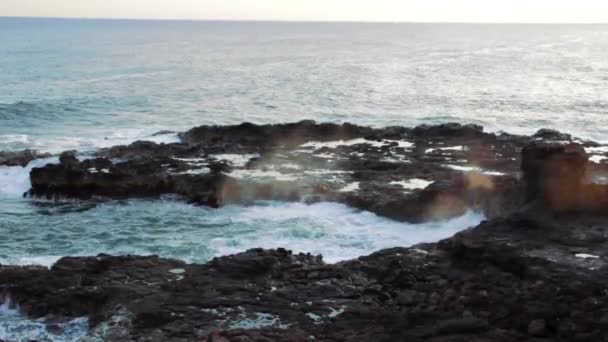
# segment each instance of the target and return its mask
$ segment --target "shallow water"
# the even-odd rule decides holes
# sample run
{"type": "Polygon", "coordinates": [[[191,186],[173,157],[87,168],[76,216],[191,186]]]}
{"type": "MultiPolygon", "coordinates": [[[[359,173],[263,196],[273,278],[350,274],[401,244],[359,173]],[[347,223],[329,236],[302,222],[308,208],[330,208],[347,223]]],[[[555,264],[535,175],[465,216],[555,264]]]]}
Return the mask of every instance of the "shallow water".
{"type": "Polygon", "coordinates": [[[252,248],[287,248],[297,252],[322,253],[326,262],[334,262],[354,258],[386,248],[436,241],[450,236],[463,229],[476,225],[483,219],[482,215],[472,212],[448,221],[417,224],[400,223],[335,203],[319,203],[310,205],[299,203],[259,202],[250,206],[227,206],[218,210],[203,208],[170,199],[158,201],[136,200],[107,202],[95,205],[79,203],[56,204],[16,199],[6,200],[1,209],[0,233],[5,237],[0,243],[0,263],[50,265],[63,255],[95,255],[99,253],[120,254],[155,254],[202,264],[216,256],[236,253],[252,248]]]}
{"type": "Polygon", "coordinates": [[[0,304],[0,339],[10,342],[15,341],[65,342],[70,342],[82,339],[88,333],[88,319],[84,318],[79,318],[64,322],[50,322],[43,319],[35,320],[31,320],[24,317],[19,313],[18,308],[11,305],[10,299],[7,298],[3,304],[0,304]]]}

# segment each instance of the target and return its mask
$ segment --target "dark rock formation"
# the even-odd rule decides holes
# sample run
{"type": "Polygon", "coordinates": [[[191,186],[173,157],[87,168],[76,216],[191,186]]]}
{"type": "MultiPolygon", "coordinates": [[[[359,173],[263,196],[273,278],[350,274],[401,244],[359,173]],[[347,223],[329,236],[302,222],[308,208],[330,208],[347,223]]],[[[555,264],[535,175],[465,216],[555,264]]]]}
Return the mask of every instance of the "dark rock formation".
{"type": "Polygon", "coordinates": [[[41,153],[37,151],[28,149],[22,151],[14,152],[10,152],[0,151],[0,166],[20,166],[24,167],[28,165],[34,159],[50,157],[50,154],[45,153],[41,153]]]}
{"type": "Polygon", "coordinates": [[[486,134],[477,126],[448,125],[377,129],[307,123],[261,126],[200,127],[183,134],[183,144],[158,145],[142,142],[102,151],[100,158],[78,162],[70,153],[61,156],[61,163],[32,170],[32,195],[86,198],[97,196],[116,198],[177,193],[196,203],[214,206],[227,202],[259,199],[334,200],[394,218],[413,221],[456,215],[468,207],[483,210],[490,220],[438,243],[385,250],[355,260],[329,265],[319,256],[295,254],[285,250],[254,250],[215,259],[203,266],[153,257],[99,255],[91,258],[63,258],[51,268],[0,266],[0,298],[10,296],[29,317],[90,317],[91,334],[119,341],[608,341],[608,227],[604,213],[608,207],[608,186],[593,182],[606,171],[602,163],[588,163],[585,147],[561,141],[570,136],[544,131],[533,137],[486,134]],[[239,172],[279,172],[289,180],[264,180],[239,178],[239,172]],[[239,162],[217,156],[223,153],[258,153],[239,162]],[[368,138],[347,144],[309,144],[305,142],[358,138],[368,138]],[[338,181],[328,181],[329,175],[342,175],[338,181]],[[202,167],[211,169],[204,174],[193,174],[202,167]],[[543,138],[561,143],[548,145],[543,138]],[[118,162],[106,157],[127,159],[118,162]]]}
{"type": "MultiPolygon", "coordinates": [[[[0,278],[10,296],[32,317],[90,315],[92,328],[118,314],[129,317],[121,340],[128,341],[260,341],[353,341],[521,341],[543,336],[553,341],[602,341],[607,335],[605,318],[608,299],[605,293],[606,275],[603,268],[590,270],[584,260],[577,264],[570,264],[558,259],[554,262],[525,253],[522,245],[503,243],[498,237],[486,240],[488,226],[482,226],[437,244],[387,250],[356,260],[333,265],[324,264],[320,257],[293,254],[284,250],[251,250],[237,255],[218,258],[205,265],[187,265],[181,262],[150,257],[114,257],[101,255],[94,258],[64,258],[49,270],[35,267],[0,267],[0,278]]],[[[547,249],[560,243],[541,240],[538,233],[535,238],[529,233],[527,243],[543,243],[547,249]]],[[[505,222],[500,231],[521,229],[516,222],[505,222]]]]}
{"type": "Polygon", "coordinates": [[[557,213],[586,213],[593,212],[597,214],[604,213],[608,205],[608,186],[594,183],[587,171],[588,157],[583,146],[577,144],[563,145],[556,145],[544,143],[535,143],[524,147],[522,154],[522,169],[526,186],[526,197],[528,201],[535,201],[545,209],[557,213]]]}
{"type": "Polygon", "coordinates": [[[96,197],[117,198],[158,196],[168,193],[178,194],[193,202],[214,206],[232,202],[245,202],[260,199],[301,200],[317,201],[322,200],[338,201],[396,219],[413,222],[458,215],[470,207],[483,210],[492,216],[499,215],[516,207],[523,199],[518,178],[520,149],[531,140],[527,137],[487,134],[478,126],[464,126],[457,124],[409,128],[393,127],[377,129],[352,125],[317,124],[309,120],[293,124],[275,125],[202,126],[181,134],[184,143],[160,144],[149,142],[136,142],[128,146],[118,146],[100,151],[98,159],[79,162],[69,153],[63,153],[60,164],[34,169],[31,174],[32,190],[28,193],[33,196],[87,198],[96,197]],[[239,163],[224,159],[231,156],[245,158],[239,163]]]}
{"type": "Polygon", "coordinates": [[[294,147],[309,141],[326,141],[351,139],[371,135],[376,131],[372,128],[359,126],[346,123],[342,125],[327,123],[319,124],[310,120],[295,123],[272,125],[258,125],[247,123],[235,126],[199,126],[179,135],[184,143],[191,145],[211,145],[246,146],[267,148],[279,145],[294,147]]]}

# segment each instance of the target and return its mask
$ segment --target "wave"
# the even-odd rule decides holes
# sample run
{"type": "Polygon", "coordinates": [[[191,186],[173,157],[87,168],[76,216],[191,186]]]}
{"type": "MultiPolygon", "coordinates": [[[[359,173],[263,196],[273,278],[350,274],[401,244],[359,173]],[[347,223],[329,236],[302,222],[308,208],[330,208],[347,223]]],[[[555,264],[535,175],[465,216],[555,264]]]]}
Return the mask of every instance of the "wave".
{"type": "Polygon", "coordinates": [[[33,122],[31,120],[52,122],[56,120],[66,119],[61,115],[67,112],[74,112],[76,109],[63,103],[43,102],[32,102],[18,101],[10,104],[0,103],[0,121],[6,121],[12,124],[25,124],[33,122]]]}
{"type": "Polygon", "coordinates": [[[296,251],[323,255],[326,262],[337,262],[356,258],[383,249],[395,247],[407,247],[421,243],[438,241],[452,236],[462,230],[480,223],[484,217],[479,213],[470,211],[455,219],[417,224],[402,223],[381,217],[369,212],[356,210],[345,205],[334,203],[321,203],[309,205],[301,203],[276,203],[266,206],[254,206],[245,208],[239,215],[233,218],[233,223],[246,225],[252,222],[268,227],[262,235],[259,231],[252,231],[237,237],[219,237],[211,240],[211,246],[217,256],[232,254],[251,248],[277,248],[284,247],[296,251]]]}
{"type": "Polygon", "coordinates": [[[35,320],[30,319],[20,314],[19,308],[12,304],[10,298],[0,298],[0,312],[0,340],[5,341],[37,341],[60,342],[68,342],[80,340],[88,334],[88,318],[77,318],[63,323],[47,322],[43,319],[35,320]]]}
{"type": "Polygon", "coordinates": [[[20,215],[8,215],[6,207],[2,213],[6,218],[5,224],[0,223],[0,233],[7,237],[6,250],[0,258],[0,263],[11,264],[36,264],[50,266],[62,255],[81,256],[102,253],[147,255],[154,254],[196,263],[204,263],[215,257],[242,252],[251,248],[284,248],[298,252],[322,254],[326,262],[336,262],[370,254],[381,249],[396,247],[406,247],[425,242],[432,242],[447,238],[464,229],[478,224],[484,219],[483,215],[472,211],[452,220],[412,224],[398,222],[336,203],[320,203],[314,204],[275,202],[259,202],[252,206],[231,205],[215,210],[195,206],[173,200],[129,200],[103,203],[85,211],[56,212],[51,215],[34,215],[30,212],[40,209],[33,206],[21,210],[20,215]],[[26,247],[17,238],[22,239],[27,238],[29,243],[26,247]]]}
{"type": "Polygon", "coordinates": [[[23,193],[29,190],[31,186],[29,175],[32,168],[44,166],[49,163],[58,163],[58,157],[52,157],[48,158],[43,158],[34,160],[25,167],[17,166],[13,166],[9,167],[3,166],[0,167],[0,198],[2,197],[9,198],[22,197],[23,193]]]}

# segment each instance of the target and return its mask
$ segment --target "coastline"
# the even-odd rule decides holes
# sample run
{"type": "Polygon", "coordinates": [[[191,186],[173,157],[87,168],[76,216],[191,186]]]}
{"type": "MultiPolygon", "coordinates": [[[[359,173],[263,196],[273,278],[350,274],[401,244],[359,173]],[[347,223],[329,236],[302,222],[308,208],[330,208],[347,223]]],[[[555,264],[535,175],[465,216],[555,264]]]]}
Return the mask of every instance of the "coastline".
{"type": "MultiPolygon", "coordinates": [[[[179,135],[182,143],[164,144],[141,142],[99,150],[95,159],[79,160],[73,152],[62,153],[57,164],[31,169],[32,188],[26,196],[62,199],[96,200],[147,197],[156,198],[168,193],[179,193],[183,200],[210,207],[266,200],[305,202],[338,202],[399,221],[414,222],[452,218],[474,208],[488,217],[485,222],[439,242],[385,250],[349,261],[326,265],[320,256],[292,253],[283,249],[271,250],[254,249],[236,255],[220,257],[202,265],[155,257],[102,255],[95,257],[63,258],[50,268],[0,266],[0,288],[5,302],[9,298],[24,313],[34,318],[53,316],[62,320],[87,316],[93,332],[111,340],[239,341],[378,340],[449,341],[459,338],[474,341],[516,341],[537,339],[595,341],[604,337],[607,297],[604,291],[608,232],[603,228],[607,186],[586,181],[606,171],[605,160],[588,161],[587,151],[602,157],[606,152],[598,144],[546,129],[532,136],[485,133],[480,126],[451,124],[433,126],[372,128],[347,124],[341,125],[304,122],[282,125],[201,126],[179,135]],[[107,321],[120,321],[108,329],[107,321]]],[[[9,158],[24,165],[23,155],[9,158]]]]}

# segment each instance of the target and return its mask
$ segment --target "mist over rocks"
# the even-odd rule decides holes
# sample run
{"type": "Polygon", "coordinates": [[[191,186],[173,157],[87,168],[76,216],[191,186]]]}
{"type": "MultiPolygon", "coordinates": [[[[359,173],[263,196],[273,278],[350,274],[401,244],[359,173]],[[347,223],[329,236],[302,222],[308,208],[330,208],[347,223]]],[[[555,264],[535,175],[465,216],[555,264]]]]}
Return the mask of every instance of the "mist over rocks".
{"type": "Polygon", "coordinates": [[[203,265],[150,256],[63,257],[52,268],[0,266],[0,288],[4,298],[10,297],[29,317],[89,317],[92,333],[101,331],[105,340],[138,341],[604,341],[608,338],[608,297],[607,293],[608,227],[604,208],[608,203],[608,186],[602,182],[608,165],[589,160],[590,154],[603,156],[606,152],[595,143],[578,141],[558,132],[542,131],[534,137],[484,133],[482,127],[451,124],[436,126],[369,128],[349,125],[317,124],[308,122],[284,125],[202,126],[182,135],[183,143],[161,145],[144,142],[102,150],[96,159],[79,161],[64,154],[60,163],[31,170],[32,196],[91,198],[157,197],[167,193],[178,193],[186,200],[210,207],[266,199],[297,201],[336,201],[402,221],[414,222],[457,216],[469,207],[483,212],[488,220],[443,241],[385,250],[339,264],[326,264],[321,256],[293,253],[284,249],[253,249],[231,256],[218,257],[203,265]],[[315,133],[317,129],[328,134],[327,139],[315,133]],[[121,322],[106,330],[107,322],[121,322]]]}
{"type": "Polygon", "coordinates": [[[499,135],[484,133],[481,126],[450,124],[434,126],[372,128],[346,124],[318,124],[313,121],[303,121],[298,123],[271,125],[201,126],[180,134],[182,143],[162,144],[140,141],[127,146],[118,146],[98,151],[98,158],[80,162],[73,160],[32,170],[30,196],[52,198],[104,198],[155,197],[170,193],[181,195],[187,201],[214,207],[232,203],[246,203],[257,200],[318,201],[336,201],[402,221],[414,222],[458,216],[471,208],[478,209],[492,216],[510,208],[507,203],[516,204],[522,200],[519,187],[519,150],[533,138],[503,134],[499,135]],[[419,185],[423,181],[426,186],[409,186],[412,180],[419,185]]]}

